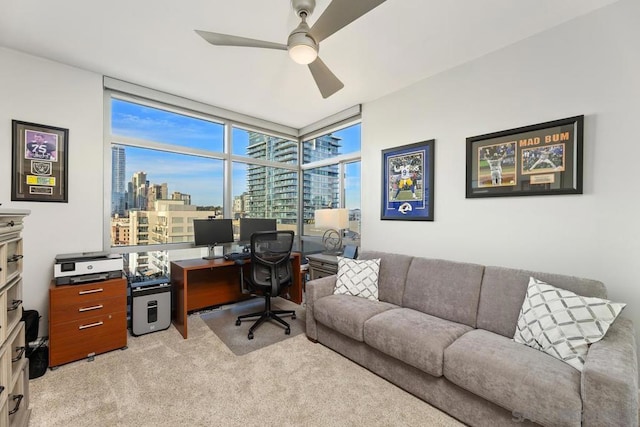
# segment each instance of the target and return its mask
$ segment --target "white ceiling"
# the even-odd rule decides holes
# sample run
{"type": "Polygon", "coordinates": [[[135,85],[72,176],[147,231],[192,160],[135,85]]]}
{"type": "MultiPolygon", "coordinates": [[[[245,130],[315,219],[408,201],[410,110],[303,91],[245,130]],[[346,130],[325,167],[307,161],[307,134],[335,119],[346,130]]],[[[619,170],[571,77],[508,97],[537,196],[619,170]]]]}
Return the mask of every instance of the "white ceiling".
{"type": "MultiPolygon", "coordinates": [[[[195,29],[236,35],[286,44],[287,35],[299,23],[287,0],[116,0],[102,1],[80,0],[0,0],[0,45],[169,93],[293,127],[299,128],[360,103],[370,101],[574,18],[617,0],[390,0],[321,42],[320,56],[346,87],[328,99],[322,98],[307,67],[292,62],[285,51],[266,49],[212,46],[195,34],[195,29]]],[[[330,1],[317,0],[316,10],[308,21],[312,25],[330,1]]]]}

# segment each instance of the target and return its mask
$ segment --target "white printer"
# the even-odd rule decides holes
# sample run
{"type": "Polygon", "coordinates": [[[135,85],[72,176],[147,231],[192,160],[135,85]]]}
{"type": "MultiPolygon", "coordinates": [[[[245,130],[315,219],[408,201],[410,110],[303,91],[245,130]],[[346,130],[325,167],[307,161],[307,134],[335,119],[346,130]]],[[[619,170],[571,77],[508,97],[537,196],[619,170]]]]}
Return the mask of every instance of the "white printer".
{"type": "Polygon", "coordinates": [[[85,252],[81,253],[63,254],[55,256],[54,277],[56,285],[79,284],[87,282],[105,280],[122,277],[123,263],[123,259],[121,255],[117,254],[110,254],[106,252],[85,252]]]}

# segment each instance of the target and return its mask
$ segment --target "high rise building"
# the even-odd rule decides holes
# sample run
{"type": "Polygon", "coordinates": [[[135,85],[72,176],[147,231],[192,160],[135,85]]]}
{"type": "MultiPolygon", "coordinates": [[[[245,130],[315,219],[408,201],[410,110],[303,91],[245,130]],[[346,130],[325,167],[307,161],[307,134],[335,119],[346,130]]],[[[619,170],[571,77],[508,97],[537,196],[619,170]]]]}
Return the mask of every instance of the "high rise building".
{"type": "Polygon", "coordinates": [[[131,179],[132,187],[132,195],[131,200],[132,204],[128,208],[141,209],[145,209],[147,205],[147,195],[149,183],[148,184],[146,173],[141,171],[133,174],[132,181],[131,179]]]}
{"type": "Polygon", "coordinates": [[[160,200],[164,200],[168,199],[168,186],[166,182],[161,184],[150,184],[147,193],[147,197],[146,210],[153,210],[155,202],[160,200]]]}
{"type": "Polygon", "coordinates": [[[185,205],[191,205],[191,196],[192,195],[174,191],[171,196],[171,200],[183,200],[185,205]]]}
{"type": "MultiPolygon", "coordinates": [[[[297,197],[298,175],[296,171],[280,168],[267,167],[258,165],[248,165],[247,170],[248,203],[243,207],[247,217],[264,217],[277,219],[280,224],[295,224],[297,220],[298,201],[297,197]]],[[[303,219],[312,219],[315,209],[332,204],[336,206],[339,202],[339,169],[336,164],[304,172],[304,204],[303,219]]],[[[290,163],[298,158],[298,143],[250,131],[247,154],[254,158],[290,163]]],[[[305,150],[304,163],[331,158],[339,154],[340,138],[330,135],[312,139],[313,150],[305,150]]]]}
{"type": "Polygon", "coordinates": [[[111,186],[112,190],[111,205],[111,216],[117,215],[124,216],[126,208],[126,202],[125,175],[126,156],[124,147],[115,145],[112,148],[112,179],[111,186]]]}
{"type": "MultiPolygon", "coordinates": [[[[303,220],[305,223],[314,219],[314,214],[315,210],[323,208],[339,206],[339,188],[340,178],[338,165],[334,164],[313,169],[308,169],[303,172],[303,207],[303,220]]],[[[303,152],[304,154],[303,163],[309,163],[334,157],[340,154],[341,142],[341,138],[328,134],[305,142],[306,146],[303,152]]]]}

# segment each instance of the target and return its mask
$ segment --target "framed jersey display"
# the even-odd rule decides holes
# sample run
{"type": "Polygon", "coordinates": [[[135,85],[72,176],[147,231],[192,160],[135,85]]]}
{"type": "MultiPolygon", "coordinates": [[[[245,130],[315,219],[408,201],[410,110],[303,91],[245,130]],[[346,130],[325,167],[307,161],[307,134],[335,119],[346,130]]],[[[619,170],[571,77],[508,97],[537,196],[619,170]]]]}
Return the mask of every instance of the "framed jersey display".
{"type": "Polygon", "coordinates": [[[582,194],[583,115],[569,118],[472,137],[466,139],[466,198],[566,194],[582,194]]]}
{"type": "Polygon", "coordinates": [[[381,220],[411,220],[434,221],[434,159],[435,139],[421,142],[394,148],[382,150],[382,199],[381,220]]]}
{"type": "Polygon", "coordinates": [[[68,176],[67,164],[68,158],[68,129],[14,120],[12,120],[12,178],[11,201],[20,201],[68,202],[68,190],[67,186],[68,176]]]}

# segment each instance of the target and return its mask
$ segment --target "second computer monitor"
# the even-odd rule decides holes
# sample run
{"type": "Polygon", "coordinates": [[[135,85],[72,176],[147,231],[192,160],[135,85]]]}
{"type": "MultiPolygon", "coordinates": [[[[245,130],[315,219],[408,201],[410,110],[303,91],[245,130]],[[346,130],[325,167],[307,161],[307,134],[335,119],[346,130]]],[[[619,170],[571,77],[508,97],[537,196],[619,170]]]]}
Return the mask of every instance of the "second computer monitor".
{"type": "Polygon", "coordinates": [[[240,218],[240,232],[239,241],[246,244],[250,243],[251,235],[256,232],[265,231],[277,231],[277,224],[275,219],[259,218],[240,218]]]}

